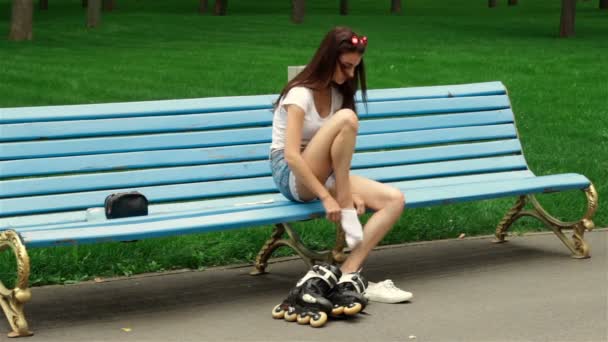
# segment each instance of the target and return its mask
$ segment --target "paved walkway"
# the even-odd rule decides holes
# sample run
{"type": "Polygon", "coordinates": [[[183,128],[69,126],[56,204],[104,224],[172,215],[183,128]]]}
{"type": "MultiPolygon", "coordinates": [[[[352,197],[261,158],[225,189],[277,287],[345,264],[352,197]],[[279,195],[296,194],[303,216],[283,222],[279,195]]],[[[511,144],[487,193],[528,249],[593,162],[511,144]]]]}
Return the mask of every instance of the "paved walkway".
{"type": "MultiPolygon", "coordinates": [[[[270,264],[270,274],[254,277],[247,275],[251,267],[236,267],[158,274],[119,279],[98,283],[90,282],[74,285],[33,288],[33,300],[25,307],[29,322],[36,335],[22,341],[283,341],[301,340],[320,341],[608,341],[608,267],[607,262],[608,230],[597,230],[586,235],[591,244],[593,258],[585,260],[571,259],[566,249],[553,234],[536,234],[512,238],[510,243],[499,245],[491,244],[489,238],[475,238],[400,245],[374,251],[364,271],[369,279],[375,281],[390,278],[397,284],[413,292],[415,296],[411,303],[389,305],[373,303],[366,310],[367,314],[354,319],[330,322],[321,330],[273,319],[269,313],[305,271],[304,263],[293,258],[270,264]]],[[[0,340],[4,341],[8,325],[2,320],[0,340]]]]}

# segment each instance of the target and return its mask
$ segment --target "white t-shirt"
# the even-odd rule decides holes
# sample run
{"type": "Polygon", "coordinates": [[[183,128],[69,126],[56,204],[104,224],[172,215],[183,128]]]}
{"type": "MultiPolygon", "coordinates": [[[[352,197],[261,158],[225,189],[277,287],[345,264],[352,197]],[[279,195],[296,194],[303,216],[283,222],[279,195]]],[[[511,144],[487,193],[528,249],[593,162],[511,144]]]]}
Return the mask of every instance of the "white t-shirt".
{"type": "Polygon", "coordinates": [[[320,128],[336,111],[342,108],[343,100],[342,95],[335,88],[331,87],[331,108],[328,116],[322,118],[317,111],[314,102],[313,89],[297,86],[291,89],[280,101],[274,113],[271,150],[285,148],[285,140],[287,124],[287,110],[284,106],[294,104],[301,108],[305,112],[303,128],[301,147],[305,147],[320,128]]]}

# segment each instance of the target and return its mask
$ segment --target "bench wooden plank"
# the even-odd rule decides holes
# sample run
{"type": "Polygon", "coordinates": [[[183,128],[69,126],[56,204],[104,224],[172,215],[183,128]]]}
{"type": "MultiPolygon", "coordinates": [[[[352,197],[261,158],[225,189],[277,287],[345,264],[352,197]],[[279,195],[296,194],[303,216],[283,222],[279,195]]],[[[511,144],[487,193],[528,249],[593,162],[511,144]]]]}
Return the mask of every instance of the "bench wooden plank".
{"type": "Polygon", "coordinates": [[[503,110],[473,112],[453,114],[443,114],[424,116],[419,116],[404,118],[379,119],[371,120],[361,120],[358,134],[362,135],[384,133],[391,133],[403,131],[415,131],[433,129],[491,125],[513,123],[514,119],[512,109],[501,109],[503,110]]]}
{"type": "MultiPolygon", "coordinates": [[[[132,118],[112,119],[77,121],[62,121],[10,124],[0,126],[3,132],[0,138],[0,142],[59,139],[82,137],[95,137],[134,134],[143,134],[184,132],[262,126],[268,126],[272,124],[272,112],[265,110],[232,112],[213,114],[179,115],[167,116],[132,118]]],[[[421,129],[431,125],[437,128],[498,123],[513,122],[513,113],[509,108],[489,111],[472,112],[459,114],[448,114],[410,118],[406,120],[393,118],[392,123],[405,127],[410,123],[420,125],[421,129]]],[[[382,117],[374,105],[370,105],[370,113],[359,113],[361,120],[374,117],[382,117]]],[[[404,116],[413,114],[406,112],[391,113],[392,116],[404,116]]],[[[387,122],[383,120],[372,120],[377,125],[376,121],[387,122]]]]}
{"type": "MultiPolygon", "coordinates": [[[[75,156],[67,158],[57,157],[0,161],[0,178],[61,173],[125,169],[140,167],[189,165],[246,160],[257,160],[267,157],[269,144],[257,144],[253,146],[240,145],[236,146],[217,147],[205,149],[185,149],[161,151],[137,152],[110,154],[101,159],[96,156],[75,156]]],[[[361,122],[359,131],[360,135],[447,128],[473,126],[480,126],[513,123],[513,115],[510,109],[500,111],[442,115],[431,117],[423,116],[404,119],[389,119],[367,120],[361,122]]]]}
{"type": "Polygon", "coordinates": [[[507,95],[494,95],[489,96],[454,98],[436,99],[426,99],[403,101],[397,101],[375,102],[369,103],[367,113],[362,105],[357,105],[358,112],[363,116],[371,118],[382,117],[386,117],[398,115],[414,115],[429,114],[456,113],[478,111],[490,111],[510,108],[510,102],[507,95]]]}
{"type": "MultiPolygon", "coordinates": [[[[219,131],[188,133],[179,133],[155,135],[103,138],[91,138],[79,139],[77,144],[70,140],[49,141],[36,143],[32,142],[5,143],[0,145],[0,159],[7,160],[22,158],[69,156],[76,155],[161,150],[167,150],[179,148],[190,148],[217,147],[231,145],[243,145],[270,142],[271,136],[271,127],[238,130],[238,134],[229,134],[225,131],[219,131]]],[[[513,124],[485,125],[481,131],[477,126],[427,130],[424,135],[417,132],[404,132],[383,134],[386,138],[387,148],[447,143],[462,141],[468,141],[515,138],[517,133],[513,124]]],[[[361,148],[371,143],[374,138],[369,135],[358,136],[357,142],[361,148]]]]}
{"type": "MultiPolygon", "coordinates": [[[[88,156],[30,159],[15,161],[6,161],[0,162],[0,174],[8,178],[23,176],[31,176],[102,171],[126,170],[140,168],[165,167],[171,167],[193,165],[202,165],[250,160],[268,160],[269,144],[265,144],[244,145],[232,147],[175,150],[109,154],[100,159],[98,155],[88,156]]],[[[403,158],[404,163],[424,162],[463,158],[471,158],[521,152],[521,146],[518,139],[506,140],[427,147],[398,150],[388,152],[396,158],[403,158]]],[[[367,157],[376,158],[377,154],[372,155],[356,153],[352,162],[353,167],[363,166],[357,161],[367,157]]]]}
{"type": "MultiPolygon", "coordinates": [[[[195,166],[176,167],[108,173],[50,177],[46,177],[42,181],[38,178],[30,178],[4,181],[0,183],[2,187],[1,198],[38,195],[128,187],[146,186],[232,179],[237,178],[258,177],[271,175],[270,165],[267,160],[252,161],[195,166]]],[[[478,144],[474,146],[464,145],[451,145],[426,148],[363,153],[356,153],[351,164],[354,169],[440,161],[501,155],[517,153],[522,149],[516,139],[478,144]]],[[[376,136],[380,145],[384,139],[382,136],[376,136]]]]}
{"type": "Polygon", "coordinates": [[[19,141],[66,138],[90,137],[150,133],[181,132],[259,126],[269,126],[272,122],[273,114],[269,109],[217,113],[181,115],[169,115],[146,117],[88,120],[37,122],[14,124],[8,124],[0,126],[4,131],[0,141],[19,141]]]}
{"type": "Polygon", "coordinates": [[[517,180],[452,185],[443,187],[422,188],[407,190],[409,189],[401,189],[408,192],[409,208],[415,208],[449,204],[468,201],[473,201],[503,197],[518,196],[530,194],[547,193],[571,190],[581,190],[586,188],[590,185],[590,181],[584,176],[577,174],[559,174],[555,175],[542,176],[517,180]]]}
{"type": "MultiPolygon", "coordinates": [[[[2,125],[3,129],[10,133],[2,139],[9,140],[24,140],[31,134],[30,139],[45,139],[57,137],[77,137],[96,136],[106,134],[130,134],[144,132],[160,132],[205,129],[213,128],[270,125],[272,120],[272,112],[265,110],[232,112],[196,115],[180,115],[134,118],[48,122],[42,122],[2,125]],[[83,129],[78,131],[75,127],[83,129]]],[[[362,118],[369,118],[437,113],[455,113],[471,111],[485,111],[505,109],[510,107],[507,95],[459,98],[431,99],[383,102],[370,103],[367,111],[361,108],[359,112],[362,118]]]]}
{"type": "MultiPolygon", "coordinates": [[[[152,202],[183,200],[224,196],[235,196],[269,192],[278,192],[271,177],[259,177],[233,180],[141,187],[115,188],[106,190],[54,195],[24,197],[0,199],[0,205],[3,209],[0,215],[8,216],[41,212],[64,211],[98,206],[102,204],[106,196],[113,192],[129,191],[135,189],[141,192],[152,202]]],[[[528,169],[522,156],[505,156],[498,157],[462,160],[422,164],[393,166],[356,170],[352,173],[381,181],[389,181],[482,173],[528,169]]]]}
{"type": "Polygon", "coordinates": [[[92,172],[101,171],[124,170],[139,168],[164,167],[234,162],[248,158],[255,160],[268,159],[270,143],[256,144],[207,148],[181,149],[139,152],[117,153],[106,154],[101,157],[97,155],[43,158],[0,161],[0,175],[7,178],[14,177],[59,174],[75,172],[92,172]]]}
{"type": "MultiPolygon", "coordinates": [[[[173,114],[178,114],[263,109],[271,108],[273,103],[277,100],[277,95],[254,95],[250,96],[237,96],[172,100],[145,101],[101,104],[92,104],[57,106],[47,106],[8,108],[0,108],[0,124],[45,121],[79,120],[88,119],[128,117],[173,114]]],[[[482,83],[455,85],[419,87],[368,90],[368,101],[388,101],[404,99],[439,98],[506,94],[506,90],[502,82],[486,82],[482,83]]],[[[360,100],[360,94],[356,97],[360,100]]]]}
{"type": "MultiPolygon", "coordinates": [[[[149,210],[149,215],[170,214],[180,215],[185,212],[208,213],[213,211],[228,210],[225,212],[237,211],[252,208],[279,206],[289,201],[280,194],[263,194],[206,200],[199,200],[186,202],[151,204],[149,210]]],[[[42,229],[61,229],[72,223],[86,222],[86,213],[83,209],[78,211],[0,218],[0,227],[17,229],[19,231],[42,229]]],[[[393,182],[394,186],[409,189],[488,181],[517,179],[535,177],[533,173],[528,170],[522,171],[513,171],[460,176],[393,182]]]]}
{"type": "MultiPolygon", "coordinates": [[[[142,218],[140,222],[132,222],[133,218],[126,224],[117,224],[113,222],[107,226],[97,226],[93,229],[76,228],[56,230],[41,230],[22,232],[21,236],[26,244],[31,247],[38,247],[114,241],[128,241],[190,233],[232,229],[278,223],[304,220],[322,215],[324,211],[322,204],[317,201],[312,203],[287,205],[279,208],[264,208],[212,215],[201,215],[182,218],[163,220],[161,216],[142,218]]],[[[561,191],[573,189],[582,189],[589,185],[589,181],[583,176],[575,174],[564,174],[507,181],[484,182],[472,184],[463,184],[440,187],[409,189],[408,194],[408,204],[410,208],[422,207],[461,202],[552,191],[561,191]]]]}
{"type": "MultiPolygon", "coordinates": [[[[481,82],[483,83],[462,84],[456,85],[415,87],[401,88],[377,89],[368,90],[368,100],[373,101],[379,100],[384,101],[403,99],[416,99],[431,98],[456,97],[494,95],[506,94],[506,88],[502,82],[481,82]]],[[[358,101],[361,101],[361,93],[357,92],[356,97],[358,101]]]]}
{"type": "Polygon", "coordinates": [[[44,106],[9,108],[0,108],[0,123],[19,123],[45,121],[86,120],[90,119],[131,117],[173,114],[182,114],[227,111],[264,109],[271,108],[273,103],[276,99],[277,95],[254,95],[250,96],[235,96],[172,100],[142,101],[111,103],[87,104],[56,106],[44,106]]]}

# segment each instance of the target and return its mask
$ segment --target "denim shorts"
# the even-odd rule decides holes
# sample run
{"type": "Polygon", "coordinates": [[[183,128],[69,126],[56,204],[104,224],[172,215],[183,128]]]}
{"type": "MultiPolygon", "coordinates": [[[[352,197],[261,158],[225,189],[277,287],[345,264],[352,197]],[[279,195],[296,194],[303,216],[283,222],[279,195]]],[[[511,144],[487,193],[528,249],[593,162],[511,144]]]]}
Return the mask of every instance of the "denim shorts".
{"type": "MultiPolygon", "coordinates": [[[[270,151],[270,160],[273,179],[279,191],[289,200],[297,202],[307,202],[302,200],[301,200],[297,192],[295,177],[285,160],[283,148],[270,151]]],[[[335,183],[335,178],[332,172],[325,184],[326,188],[333,187],[335,183]]]]}
{"type": "Polygon", "coordinates": [[[284,150],[280,149],[270,151],[270,158],[271,168],[273,179],[279,191],[288,199],[292,201],[303,202],[297,198],[297,193],[295,198],[291,189],[295,189],[295,178],[286,161],[284,155],[284,150]],[[292,180],[292,184],[290,187],[290,177],[292,180]]]}

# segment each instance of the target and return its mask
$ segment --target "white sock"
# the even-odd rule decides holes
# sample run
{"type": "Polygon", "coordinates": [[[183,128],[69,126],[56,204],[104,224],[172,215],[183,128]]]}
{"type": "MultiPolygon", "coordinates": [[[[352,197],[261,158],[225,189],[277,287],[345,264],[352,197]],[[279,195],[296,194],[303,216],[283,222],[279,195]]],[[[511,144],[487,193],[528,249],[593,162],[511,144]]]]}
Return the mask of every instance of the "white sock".
{"type": "Polygon", "coordinates": [[[345,233],[346,242],[349,248],[353,248],[361,242],[363,238],[363,229],[361,224],[358,218],[356,209],[341,209],[341,226],[345,233]]]}

